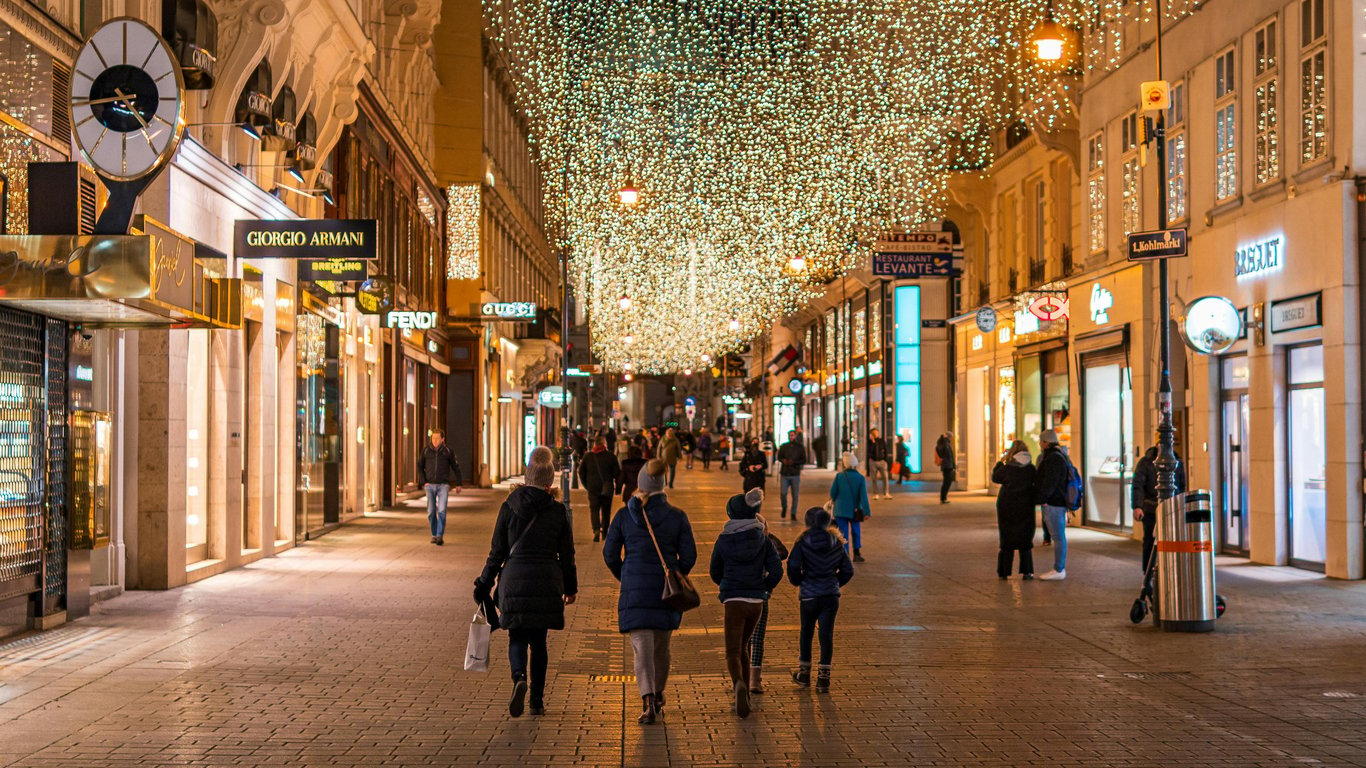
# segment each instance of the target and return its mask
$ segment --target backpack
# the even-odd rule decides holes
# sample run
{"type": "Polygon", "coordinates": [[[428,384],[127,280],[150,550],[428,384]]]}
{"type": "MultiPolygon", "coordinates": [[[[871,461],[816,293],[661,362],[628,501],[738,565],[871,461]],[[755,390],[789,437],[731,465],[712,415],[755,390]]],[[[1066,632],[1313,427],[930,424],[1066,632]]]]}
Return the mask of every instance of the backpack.
{"type": "Polygon", "coordinates": [[[1084,487],[1082,479],[1076,467],[1070,460],[1065,458],[1068,474],[1067,483],[1064,491],[1067,509],[1071,511],[1079,510],[1082,506],[1084,495],[1084,487]]]}

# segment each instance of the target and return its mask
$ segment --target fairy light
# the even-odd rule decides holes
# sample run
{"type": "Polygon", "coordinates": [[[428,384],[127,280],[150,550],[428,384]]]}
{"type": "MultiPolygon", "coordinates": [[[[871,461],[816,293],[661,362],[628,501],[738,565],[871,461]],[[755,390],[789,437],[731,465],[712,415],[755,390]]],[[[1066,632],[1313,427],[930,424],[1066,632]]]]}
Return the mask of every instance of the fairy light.
{"type": "Polygon", "coordinates": [[[480,244],[481,194],[479,186],[474,184],[458,184],[447,187],[447,207],[446,212],[447,242],[446,274],[448,279],[477,279],[480,274],[480,244]]]}
{"type": "MultiPolygon", "coordinates": [[[[486,34],[512,69],[519,104],[547,185],[548,230],[560,233],[571,258],[571,279],[588,312],[592,350],[608,369],[652,373],[683,370],[704,356],[728,353],[775,319],[806,304],[828,281],[866,262],[873,240],[890,229],[918,227],[943,215],[951,174],[981,171],[994,159],[994,132],[1020,119],[1044,130],[1076,127],[1075,99],[1082,72],[1111,70],[1137,41],[1114,45],[1126,22],[1151,13],[1152,0],[1054,0],[1052,18],[1065,32],[1059,62],[1038,62],[1032,36],[1049,12],[1049,0],[942,0],[924,4],[895,0],[788,0],[782,4],[735,0],[484,0],[486,34]]],[[[1168,15],[1178,19],[1199,6],[1199,0],[1161,0],[1168,15]]]]}

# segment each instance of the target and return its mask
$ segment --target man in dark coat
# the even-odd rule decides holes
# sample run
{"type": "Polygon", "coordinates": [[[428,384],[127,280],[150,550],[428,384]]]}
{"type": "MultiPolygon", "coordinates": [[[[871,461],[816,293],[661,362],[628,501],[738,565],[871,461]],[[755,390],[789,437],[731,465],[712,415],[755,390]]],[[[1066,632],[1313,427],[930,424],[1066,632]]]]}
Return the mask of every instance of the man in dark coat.
{"type": "Polygon", "coordinates": [[[548,666],[547,631],[564,629],[564,607],[575,602],[578,587],[572,531],[565,507],[550,494],[555,478],[555,456],[550,449],[540,445],[531,452],[526,473],[527,484],[514,490],[499,510],[485,567],[475,584],[475,603],[487,601],[496,581],[500,627],[509,630],[509,659],[514,686],[509,708],[511,717],[521,716],[529,686],[532,715],[544,714],[544,693],[548,666]]]}
{"type": "Polygon", "coordinates": [[[607,442],[605,436],[598,436],[595,441],[593,448],[584,456],[579,467],[578,476],[588,495],[591,525],[593,530],[593,541],[597,543],[609,525],[614,494],[620,480],[621,468],[615,455],[608,450],[607,442]]]}
{"type": "Polygon", "coordinates": [[[1054,570],[1039,576],[1044,580],[1061,580],[1066,578],[1066,565],[1067,545],[1066,536],[1067,514],[1067,489],[1070,478],[1070,461],[1060,446],[1056,430],[1048,429],[1041,433],[1039,440],[1042,450],[1037,466],[1035,486],[1035,500],[1042,508],[1042,518],[1054,544],[1054,570]]]}
{"type": "Polygon", "coordinates": [[[739,463],[739,469],[743,479],[743,491],[747,491],[757,488],[763,488],[765,483],[768,464],[767,458],[759,446],[758,438],[750,438],[739,463]]]}
{"type": "Polygon", "coordinates": [[[889,474],[890,464],[888,445],[886,439],[882,437],[878,429],[874,428],[869,431],[866,455],[868,466],[868,480],[872,498],[878,498],[877,490],[880,479],[884,498],[891,499],[889,474]]]}
{"type": "MultiPolygon", "coordinates": [[[[1155,464],[1158,451],[1157,446],[1152,446],[1136,464],[1131,484],[1131,502],[1134,518],[1141,521],[1143,529],[1142,556],[1141,562],[1144,573],[1148,571],[1155,543],[1155,527],[1159,501],[1157,487],[1157,470],[1155,464]]],[[[1186,483],[1184,465],[1178,458],[1175,476],[1175,494],[1185,491],[1186,483]]]]}
{"type": "Polygon", "coordinates": [[[940,500],[941,504],[949,503],[948,493],[956,479],[956,451],[953,446],[952,439],[952,433],[945,432],[938,439],[935,449],[936,462],[941,470],[942,478],[940,493],[940,500]]]}
{"type": "MultiPolygon", "coordinates": [[[[574,462],[576,466],[581,464],[584,456],[589,451],[589,443],[582,427],[577,427],[571,435],[570,445],[574,462]]],[[[573,477],[573,485],[575,488],[579,487],[579,479],[577,473],[573,477]]]]}
{"type": "Polygon", "coordinates": [[[648,462],[637,477],[638,490],[612,520],[603,547],[604,562],[621,585],[618,606],[619,631],[630,634],[637,682],[643,705],[639,723],[652,724],[662,703],[669,670],[671,633],[680,626],[682,614],[662,602],[665,572],[661,559],[681,574],[687,575],[696,564],[697,553],[691,525],[686,513],[670,504],[664,490],[668,467],[658,459],[648,462]]]}
{"type": "Polygon", "coordinates": [[[458,495],[462,489],[462,477],[459,463],[450,447],[444,443],[444,430],[436,429],[431,432],[430,443],[424,450],[418,465],[418,480],[426,493],[429,523],[431,534],[431,543],[443,546],[447,503],[450,490],[453,485],[458,495]]]}
{"type": "Polygon", "coordinates": [[[996,503],[999,535],[998,575],[1003,581],[1009,577],[1015,551],[1019,551],[1019,571],[1025,581],[1034,579],[1032,548],[1035,529],[1035,491],[1034,487],[1036,471],[1024,442],[1017,440],[993,469],[991,481],[1000,485],[996,503]]]}
{"type": "Polygon", "coordinates": [[[791,490],[791,500],[792,520],[797,520],[801,474],[807,462],[807,454],[796,430],[788,432],[788,441],[779,447],[776,456],[779,463],[779,474],[781,517],[786,520],[788,516],[788,491],[791,490]]]}

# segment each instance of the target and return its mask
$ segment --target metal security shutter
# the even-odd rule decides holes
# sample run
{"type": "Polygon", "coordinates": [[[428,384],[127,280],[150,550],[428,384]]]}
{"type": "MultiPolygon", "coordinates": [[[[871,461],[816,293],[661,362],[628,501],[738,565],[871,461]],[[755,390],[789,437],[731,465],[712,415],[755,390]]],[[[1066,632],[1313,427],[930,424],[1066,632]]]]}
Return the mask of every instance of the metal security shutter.
{"type": "Polygon", "coordinates": [[[42,572],[45,538],[45,508],[48,502],[46,475],[46,415],[47,389],[44,376],[45,324],[44,318],[0,307],[0,596],[10,596],[38,590],[42,572]]]}
{"type": "Polygon", "coordinates": [[[47,532],[44,588],[45,614],[59,608],[66,592],[67,552],[69,529],[66,501],[66,467],[68,451],[67,328],[64,321],[48,319],[46,323],[45,387],[47,423],[45,468],[46,484],[44,504],[47,515],[47,532]]]}

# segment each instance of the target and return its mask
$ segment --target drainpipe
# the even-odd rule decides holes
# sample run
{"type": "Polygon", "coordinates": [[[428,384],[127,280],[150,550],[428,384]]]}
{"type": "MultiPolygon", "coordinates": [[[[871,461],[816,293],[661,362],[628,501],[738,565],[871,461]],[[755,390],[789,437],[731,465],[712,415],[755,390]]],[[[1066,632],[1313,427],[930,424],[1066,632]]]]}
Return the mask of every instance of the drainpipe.
{"type": "MultiPolygon", "coordinates": [[[[1358,334],[1357,339],[1359,372],[1357,378],[1358,382],[1366,381],[1366,357],[1361,354],[1366,347],[1366,314],[1360,302],[1366,301],[1366,285],[1362,284],[1366,276],[1366,179],[1358,175],[1355,180],[1355,217],[1344,222],[1354,230],[1347,234],[1356,244],[1356,260],[1357,316],[1358,334]]],[[[1361,421],[1359,441],[1363,464],[1366,464],[1366,407],[1359,403],[1359,417],[1361,421]]],[[[1363,576],[1361,569],[1366,569],[1366,562],[1348,563],[1348,578],[1363,576]]],[[[1366,480],[1358,491],[1358,497],[1366,509],[1366,480]]]]}

